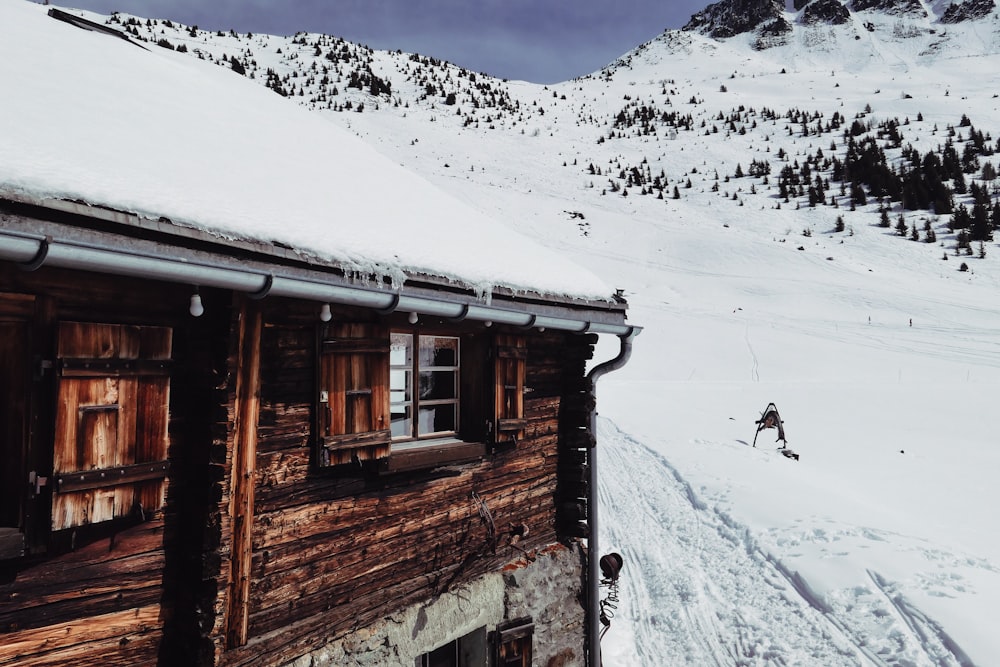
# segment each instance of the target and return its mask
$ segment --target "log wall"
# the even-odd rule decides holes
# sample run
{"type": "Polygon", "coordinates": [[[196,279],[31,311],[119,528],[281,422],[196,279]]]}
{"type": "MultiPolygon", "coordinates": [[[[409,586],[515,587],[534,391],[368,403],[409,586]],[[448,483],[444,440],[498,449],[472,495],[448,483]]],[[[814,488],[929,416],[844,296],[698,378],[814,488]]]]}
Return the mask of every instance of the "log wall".
{"type": "MultiPolygon", "coordinates": [[[[46,358],[52,358],[58,321],[72,321],[166,327],[173,330],[165,506],[149,512],[145,522],[127,522],[93,531],[39,533],[32,556],[0,562],[0,665],[233,665],[284,664],[401,609],[411,607],[500,568],[515,558],[577,534],[557,521],[557,498],[576,497],[557,480],[576,457],[568,455],[559,419],[586,413],[580,382],[592,340],[572,334],[515,331],[527,344],[525,427],[515,445],[506,444],[478,461],[436,469],[377,474],[364,471],[321,470],[314,464],[317,315],[315,305],[268,298],[258,304],[263,318],[258,341],[246,346],[247,302],[226,292],[202,289],[206,315],[196,319],[186,313],[190,287],[41,268],[32,274],[0,264],[0,292],[33,295],[36,306],[30,327],[33,345],[46,358]],[[259,392],[237,382],[258,382],[246,374],[246,357],[255,353],[259,363],[259,392]],[[234,523],[234,502],[248,511],[234,523]],[[246,472],[249,486],[233,484],[246,472]]],[[[53,377],[32,407],[33,447],[44,449],[54,436],[53,377]]],[[[493,336],[479,324],[426,323],[460,333],[493,336]]],[[[377,316],[343,308],[334,315],[348,322],[377,316]]]]}
{"type": "MultiPolygon", "coordinates": [[[[0,292],[33,295],[36,304],[29,327],[34,362],[56,359],[56,335],[60,322],[89,322],[119,325],[165,327],[173,331],[167,452],[170,463],[165,505],[160,501],[144,501],[141,511],[100,523],[83,522],[62,531],[51,519],[54,491],[50,482],[32,502],[25,520],[29,527],[28,555],[0,562],[0,665],[65,665],[110,667],[144,665],[206,664],[215,657],[205,649],[196,600],[210,598],[213,605],[217,593],[200,591],[196,585],[204,580],[206,508],[213,505],[206,467],[211,441],[211,401],[204,400],[218,380],[216,370],[225,373],[226,350],[213,361],[213,341],[228,339],[229,295],[203,290],[207,315],[196,320],[186,313],[190,287],[43,268],[31,273],[0,263],[0,292]],[[207,660],[190,660],[200,652],[207,660]]],[[[31,381],[31,435],[27,466],[44,473],[53,469],[57,369],[53,367],[31,381]]]]}
{"type": "MultiPolygon", "coordinates": [[[[515,447],[505,447],[479,461],[432,470],[376,475],[355,471],[322,471],[312,465],[317,326],[315,311],[274,300],[265,305],[260,374],[259,420],[257,430],[252,547],[245,644],[234,645],[223,636],[228,623],[217,624],[214,637],[221,665],[284,664],[399,610],[419,603],[501,567],[522,554],[559,541],[555,522],[560,416],[564,402],[581,402],[577,383],[592,349],[588,338],[557,333],[527,334],[528,353],[525,406],[526,427],[515,447]],[[485,510],[492,518],[493,525],[483,518],[485,510]]],[[[236,527],[223,524],[223,551],[234,563],[238,560],[226,544],[236,527]]],[[[359,315],[334,312],[335,319],[359,315]]]]}

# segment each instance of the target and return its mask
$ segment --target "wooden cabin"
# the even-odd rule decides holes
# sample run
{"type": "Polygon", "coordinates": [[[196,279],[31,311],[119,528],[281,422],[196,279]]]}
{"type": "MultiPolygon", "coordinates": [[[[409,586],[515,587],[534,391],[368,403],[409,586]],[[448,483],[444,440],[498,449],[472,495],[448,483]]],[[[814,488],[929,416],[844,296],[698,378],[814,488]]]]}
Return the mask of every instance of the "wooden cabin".
{"type": "MultiPolygon", "coordinates": [[[[550,292],[525,286],[519,273],[488,291],[440,257],[420,271],[409,261],[361,276],[357,265],[321,254],[303,243],[220,232],[195,216],[178,225],[160,200],[146,202],[124,176],[117,190],[77,184],[73,148],[34,139],[13,158],[0,149],[0,446],[0,665],[62,666],[443,665],[487,667],[594,665],[596,568],[585,547],[594,527],[592,472],[593,375],[586,373],[599,332],[620,337],[623,355],[634,334],[622,299],[550,292]],[[45,171],[31,171],[36,153],[45,156],[45,171]]],[[[5,31],[21,30],[44,52],[45,39],[78,41],[82,68],[93,57],[151,59],[133,45],[50,20],[35,5],[0,6],[0,63],[17,56],[5,31]]],[[[43,77],[13,83],[29,128],[32,99],[59,82],[43,77]]],[[[490,263],[490,243],[458,244],[442,250],[490,263]]],[[[120,167],[159,179],[182,178],[128,157],[120,167]]],[[[423,205],[443,217],[437,193],[428,202],[406,200],[415,217],[423,205]]],[[[80,151],[97,171],[100,136],[80,151]]],[[[230,202],[250,194],[222,190],[207,195],[230,202]]],[[[352,193],[339,191],[335,219],[352,193]]],[[[379,224],[378,210],[370,220],[328,224],[379,224]]],[[[125,92],[141,103],[141,89],[125,92]]]]}

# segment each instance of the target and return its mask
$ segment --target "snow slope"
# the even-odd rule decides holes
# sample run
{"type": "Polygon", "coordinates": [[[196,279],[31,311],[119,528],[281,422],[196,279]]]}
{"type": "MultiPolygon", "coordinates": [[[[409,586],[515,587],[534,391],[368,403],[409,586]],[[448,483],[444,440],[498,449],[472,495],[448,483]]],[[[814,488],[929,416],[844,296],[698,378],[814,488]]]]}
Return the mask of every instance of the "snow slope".
{"type": "Polygon", "coordinates": [[[906,211],[908,221],[931,220],[945,246],[903,240],[876,226],[877,204],[858,209],[783,205],[763,179],[724,179],[754,159],[774,160],[780,146],[794,159],[831,144],[831,136],[805,137],[785,122],[759,122],[749,134],[689,132],[595,143],[609,129],[577,123],[583,113],[611,117],[626,99],[659,98],[665,81],[673,104],[707,121],[738,108],[807,109],[851,118],[870,104],[873,118],[910,118],[904,139],[926,151],[939,144],[964,113],[995,138],[1000,132],[994,56],[917,63],[916,53],[873,62],[852,51],[851,71],[841,70],[839,51],[792,72],[757,54],[697,39],[690,55],[647,47],[648,59],[602,76],[537,90],[511,83],[512,91],[555,108],[528,123],[526,133],[475,133],[386,114],[340,114],[331,116],[467,201],[587,265],[611,284],[625,288],[632,320],[644,326],[629,367],[604,379],[600,388],[603,553],[617,549],[625,558],[618,612],[603,642],[606,665],[990,665],[1000,653],[992,619],[1000,600],[1000,540],[995,532],[1000,456],[993,418],[1000,381],[1000,279],[995,242],[962,273],[943,219],[906,211]],[[680,186],[681,200],[606,193],[583,165],[640,164],[644,158],[680,186]],[[768,431],[751,447],[759,414],[770,400],[778,403],[797,462],[778,455],[768,431]],[[836,216],[845,216],[849,232],[833,233],[836,216]]]}
{"type": "Polygon", "coordinates": [[[505,229],[372,150],[357,138],[228,71],[156,46],[146,47],[50,18],[44,6],[12,0],[0,4],[0,75],[5,92],[0,121],[0,194],[39,200],[54,198],[77,200],[208,231],[219,236],[284,244],[309,259],[331,262],[366,279],[386,278],[398,286],[416,272],[443,277],[488,298],[494,287],[608,300],[612,291],[591,274],[505,229]],[[442,251],[442,242],[463,247],[462,253],[442,251]]]}
{"type": "MultiPolygon", "coordinates": [[[[319,113],[477,209],[584,265],[628,296],[631,320],[644,327],[628,367],[603,379],[599,388],[602,552],[619,551],[625,557],[617,612],[603,643],[606,665],[991,665],[1000,653],[992,615],[1000,605],[1000,537],[995,530],[1000,454],[995,418],[1000,378],[1000,247],[987,241],[983,257],[957,254],[946,216],[892,208],[911,225],[936,229],[938,243],[913,242],[878,226],[877,202],[852,210],[834,185],[836,207],[777,196],[776,172],[821,150],[843,156],[844,131],[817,134],[788,119],[792,109],[816,114],[809,127],[840,113],[848,122],[898,119],[905,142],[924,152],[968,137],[962,114],[995,142],[1000,133],[999,21],[995,11],[983,20],[956,25],[869,14],[874,30],[851,25],[804,28],[783,46],[756,52],[748,35],[722,43],[689,33],[668,32],[591,77],[551,86],[478,79],[517,104],[490,107],[460,69],[449,66],[416,68],[406,54],[376,52],[363,56],[373,72],[394,82],[391,97],[341,88],[338,104],[353,99],[352,111],[319,113]],[[616,115],[642,104],[691,116],[690,130],[660,124],[653,135],[614,125],[616,115]],[[759,411],[775,401],[799,462],[778,455],[773,432],[763,432],[752,448],[759,411]],[[663,199],[619,176],[634,167],[665,176],[663,199]],[[772,177],[734,177],[755,159],[771,163],[772,177]],[[455,106],[444,104],[441,89],[458,91],[455,106]],[[421,99],[424,82],[441,88],[421,99]],[[844,232],[833,232],[838,216],[847,224],[844,232]]],[[[312,45],[273,40],[253,57],[289,72],[307,71],[312,45]]],[[[606,357],[618,349],[614,339],[601,347],[606,357]]],[[[922,3],[939,12],[945,3],[922,3]]]]}

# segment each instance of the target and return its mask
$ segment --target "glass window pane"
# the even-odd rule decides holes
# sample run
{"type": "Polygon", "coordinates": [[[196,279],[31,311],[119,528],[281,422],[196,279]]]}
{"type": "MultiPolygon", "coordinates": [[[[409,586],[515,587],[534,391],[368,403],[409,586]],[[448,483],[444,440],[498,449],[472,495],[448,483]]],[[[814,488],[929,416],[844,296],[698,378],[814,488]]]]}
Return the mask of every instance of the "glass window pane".
{"type": "Polygon", "coordinates": [[[411,418],[412,408],[408,405],[393,405],[391,408],[391,437],[412,437],[412,416],[411,418]]]}
{"type": "Polygon", "coordinates": [[[409,367],[412,363],[413,345],[412,338],[412,334],[394,332],[391,333],[390,354],[390,365],[396,367],[409,367]]]}
{"type": "Polygon", "coordinates": [[[420,368],[435,367],[458,367],[458,339],[449,337],[421,336],[420,341],[419,364],[420,368]]]}
{"type": "Polygon", "coordinates": [[[419,426],[418,435],[423,435],[440,432],[455,432],[457,425],[457,404],[438,405],[421,407],[419,411],[419,426]]]}
{"type": "Polygon", "coordinates": [[[407,370],[400,370],[394,369],[390,371],[390,388],[391,402],[398,403],[411,400],[411,385],[410,378],[411,372],[407,370]]]}
{"type": "Polygon", "coordinates": [[[419,374],[419,399],[426,400],[453,399],[457,397],[457,388],[456,384],[457,374],[453,371],[424,371],[419,374]]]}

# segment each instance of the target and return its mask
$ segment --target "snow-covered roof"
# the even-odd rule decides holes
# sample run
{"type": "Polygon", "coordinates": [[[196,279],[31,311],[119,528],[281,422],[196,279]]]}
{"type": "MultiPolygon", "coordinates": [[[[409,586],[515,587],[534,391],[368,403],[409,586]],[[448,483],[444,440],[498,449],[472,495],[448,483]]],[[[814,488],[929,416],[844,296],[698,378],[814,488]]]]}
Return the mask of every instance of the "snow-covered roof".
{"type": "Polygon", "coordinates": [[[48,8],[27,2],[0,2],[0,77],[4,91],[0,117],[0,196],[31,201],[72,200],[169,221],[226,239],[250,240],[290,247],[302,255],[352,272],[389,277],[397,285],[416,275],[437,276],[487,295],[497,287],[560,298],[608,300],[613,291],[592,273],[477,212],[381,154],[341,128],[229,70],[167,49],[146,49],[122,39],[80,29],[47,16],[48,8]]]}

